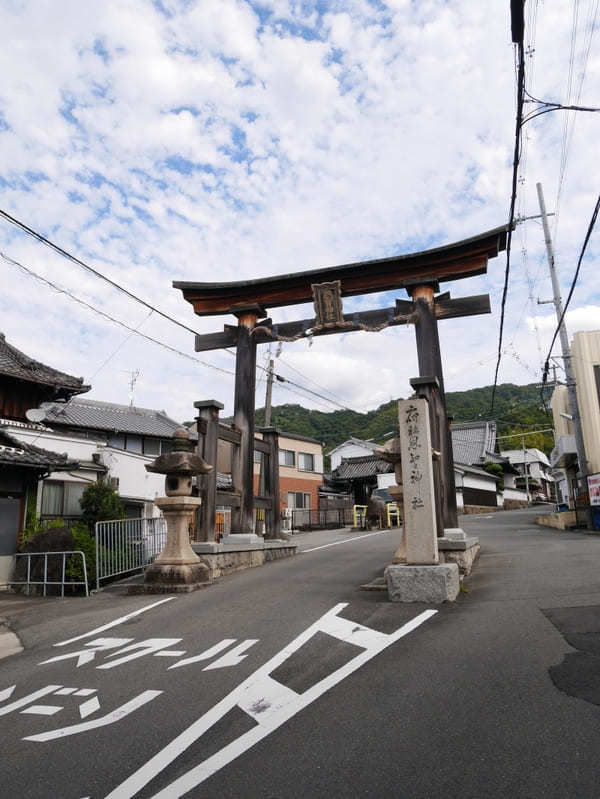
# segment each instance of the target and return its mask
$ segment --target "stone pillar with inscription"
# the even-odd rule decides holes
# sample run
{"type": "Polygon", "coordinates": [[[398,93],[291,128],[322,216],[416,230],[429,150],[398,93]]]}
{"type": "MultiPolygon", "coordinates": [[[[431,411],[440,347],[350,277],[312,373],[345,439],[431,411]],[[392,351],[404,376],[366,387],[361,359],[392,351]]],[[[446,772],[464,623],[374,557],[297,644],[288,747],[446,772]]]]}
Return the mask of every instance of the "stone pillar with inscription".
{"type": "Polygon", "coordinates": [[[435,489],[433,473],[429,410],[427,400],[420,398],[398,401],[399,426],[404,497],[404,533],[406,552],[406,564],[391,564],[385,571],[389,597],[392,601],[437,603],[455,599],[459,590],[459,570],[455,563],[439,564],[435,489]]]}
{"type": "Polygon", "coordinates": [[[406,546],[406,563],[410,565],[432,565],[438,563],[436,505],[432,463],[428,405],[425,399],[399,400],[398,405],[404,496],[404,523],[406,546]]]}

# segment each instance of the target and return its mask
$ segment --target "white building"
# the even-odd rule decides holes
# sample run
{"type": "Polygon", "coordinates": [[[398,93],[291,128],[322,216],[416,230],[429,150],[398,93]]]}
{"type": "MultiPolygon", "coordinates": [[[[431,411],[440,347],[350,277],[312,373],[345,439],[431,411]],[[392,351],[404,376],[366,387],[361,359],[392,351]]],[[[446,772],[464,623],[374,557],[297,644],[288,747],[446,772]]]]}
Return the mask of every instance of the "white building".
{"type": "Polygon", "coordinates": [[[555,479],[553,475],[551,463],[546,455],[537,448],[502,450],[501,455],[506,458],[518,471],[520,475],[512,475],[506,474],[504,479],[505,489],[518,489],[527,491],[528,485],[530,499],[541,499],[549,501],[555,501],[555,479]]]}
{"type": "Polygon", "coordinates": [[[325,455],[330,456],[330,468],[332,472],[338,467],[343,459],[371,455],[382,446],[371,440],[366,441],[353,437],[351,437],[325,455]]]}
{"type": "Polygon", "coordinates": [[[161,411],[78,398],[66,403],[49,403],[44,405],[45,417],[42,424],[14,425],[5,420],[4,426],[14,437],[25,443],[67,455],[70,461],[76,462],[76,468],[54,472],[39,483],[36,514],[43,520],[55,518],[73,520],[81,515],[80,499],[87,485],[105,475],[119,494],[128,516],[134,517],[159,515],[152,501],[164,491],[164,476],[146,472],[145,466],[161,453],[170,450],[172,434],[180,425],[161,411]]]}
{"type": "MultiPolygon", "coordinates": [[[[572,366],[577,387],[577,400],[588,464],[588,474],[600,473],[600,331],[575,332],[571,345],[572,366]]],[[[572,504],[572,498],[576,490],[578,467],[574,432],[568,400],[568,394],[566,385],[557,385],[551,400],[556,439],[556,444],[551,454],[552,467],[560,471],[557,483],[557,501],[572,504]]]]}

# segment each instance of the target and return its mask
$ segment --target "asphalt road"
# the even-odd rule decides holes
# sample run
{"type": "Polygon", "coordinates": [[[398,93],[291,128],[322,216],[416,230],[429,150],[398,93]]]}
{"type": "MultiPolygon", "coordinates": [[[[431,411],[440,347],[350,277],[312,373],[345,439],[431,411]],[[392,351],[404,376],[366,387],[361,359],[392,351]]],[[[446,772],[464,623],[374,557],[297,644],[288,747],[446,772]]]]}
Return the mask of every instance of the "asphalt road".
{"type": "Polygon", "coordinates": [[[561,533],[532,525],[532,511],[514,511],[486,517],[462,517],[463,528],[480,535],[483,551],[478,565],[457,602],[437,607],[391,604],[384,593],[362,591],[359,586],[380,574],[396,546],[397,533],[385,532],[367,537],[335,531],[298,537],[303,554],[229,577],[208,589],[154,605],[161,597],[130,597],[104,592],[90,599],[34,601],[25,605],[19,597],[0,601],[0,614],[8,618],[26,650],[0,661],[0,748],[3,764],[0,797],[91,799],[135,797],[380,797],[597,797],[599,793],[600,673],[600,538],[582,533],[561,533]],[[149,605],[150,609],[104,630],[92,631],[149,605]]]}

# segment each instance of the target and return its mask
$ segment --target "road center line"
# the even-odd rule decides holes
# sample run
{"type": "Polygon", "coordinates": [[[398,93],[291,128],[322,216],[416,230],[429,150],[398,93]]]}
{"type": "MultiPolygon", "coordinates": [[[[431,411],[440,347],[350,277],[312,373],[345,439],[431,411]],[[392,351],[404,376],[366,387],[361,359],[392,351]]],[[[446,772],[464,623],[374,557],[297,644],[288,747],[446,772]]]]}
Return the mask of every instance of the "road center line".
{"type": "Polygon", "coordinates": [[[164,603],[170,601],[176,597],[168,597],[137,610],[84,634],[80,635],[58,643],[55,643],[54,646],[65,646],[88,637],[93,636],[108,629],[123,623],[128,620],[164,603]]]}
{"type": "Polygon", "coordinates": [[[391,531],[390,529],[386,529],[354,537],[341,540],[305,550],[301,550],[301,554],[315,551],[326,548],[354,541],[381,534],[386,533],[391,531]]]}

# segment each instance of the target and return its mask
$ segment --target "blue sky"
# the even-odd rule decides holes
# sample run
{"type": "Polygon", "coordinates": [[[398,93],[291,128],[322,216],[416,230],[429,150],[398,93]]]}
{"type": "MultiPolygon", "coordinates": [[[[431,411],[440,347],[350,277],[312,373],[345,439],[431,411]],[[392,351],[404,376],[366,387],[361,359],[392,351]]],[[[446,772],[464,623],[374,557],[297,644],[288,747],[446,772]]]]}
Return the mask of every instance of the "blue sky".
{"type": "MultiPolygon", "coordinates": [[[[5,78],[0,89],[1,207],[199,332],[218,330],[229,318],[198,319],[171,284],[172,280],[236,280],[410,252],[468,237],[505,223],[508,215],[515,106],[514,56],[510,38],[509,3],[376,1],[315,2],[219,0],[104,3],[93,9],[74,0],[59,0],[61,14],[41,0],[4,3],[0,15],[5,43],[0,58],[5,78]]],[[[91,381],[95,398],[127,403],[129,373],[139,369],[135,400],[140,405],[164,408],[177,418],[190,418],[194,400],[215,396],[231,410],[232,378],[172,354],[125,332],[1,261],[5,290],[0,300],[6,339],[36,358],[91,381]]],[[[568,157],[561,185],[560,169],[564,114],[548,114],[527,127],[518,205],[520,214],[537,214],[535,182],[543,181],[548,209],[560,209],[554,230],[561,283],[567,287],[598,190],[598,120],[592,115],[570,119],[568,157]]],[[[357,334],[285,345],[278,370],[292,379],[329,390],[350,407],[365,410],[409,391],[408,379],[417,373],[413,331],[398,328],[379,334],[357,334]]],[[[539,379],[540,357],[553,331],[551,307],[536,302],[550,293],[540,225],[531,221],[517,230],[507,317],[507,349],[500,380],[523,383],[539,379]]],[[[1,222],[0,250],[105,312],[193,356],[193,337],[143,308],[1,222]]],[[[440,324],[448,390],[492,383],[504,256],[489,262],[489,275],[450,286],[454,296],[491,292],[493,316],[449,321],[440,324]]],[[[565,100],[572,15],[568,2],[530,3],[528,23],[528,87],[537,96],[565,100]]],[[[572,331],[597,326],[600,286],[594,240],[569,321],[572,331]]],[[[600,97],[600,38],[594,33],[579,102],[597,105],[600,97]]],[[[591,0],[582,5],[575,51],[575,85],[580,80],[591,0]]],[[[347,299],[346,310],[390,305],[395,295],[347,299]]],[[[203,359],[230,371],[234,361],[228,353],[208,353],[203,359]]],[[[279,321],[307,316],[310,308],[273,310],[279,321]]],[[[278,387],[273,401],[311,403],[278,387]]]]}

